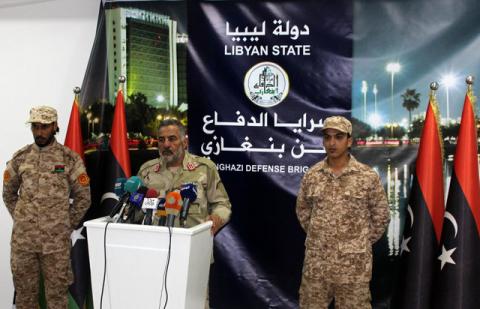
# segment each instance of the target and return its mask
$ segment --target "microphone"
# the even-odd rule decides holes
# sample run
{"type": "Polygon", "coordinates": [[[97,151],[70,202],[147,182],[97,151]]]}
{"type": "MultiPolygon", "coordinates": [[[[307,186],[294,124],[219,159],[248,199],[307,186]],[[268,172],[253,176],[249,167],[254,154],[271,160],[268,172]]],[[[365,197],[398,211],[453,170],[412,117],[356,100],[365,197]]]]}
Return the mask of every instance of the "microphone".
{"type": "Polygon", "coordinates": [[[125,191],[132,193],[138,190],[143,184],[141,180],[138,176],[131,176],[125,183],[124,187],[125,191]]]}
{"type": "Polygon", "coordinates": [[[123,211],[127,201],[132,193],[133,193],[140,187],[142,183],[140,179],[136,176],[132,176],[127,180],[124,178],[117,178],[115,184],[115,193],[120,197],[118,201],[114,206],[109,216],[113,222],[117,222],[119,218],[118,217],[114,218],[117,213],[121,214],[123,211]]]}
{"type": "Polygon", "coordinates": [[[180,193],[177,191],[171,191],[173,192],[169,192],[166,196],[165,208],[167,215],[167,219],[166,226],[169,227],[173,227],[175,219],[179,214],[182,208],[182,199],[180,193]]]}
{"type": "Polygon", "coordinates": [[[130,195],[127,205],[119,221],[120,222],[126,222],[129,220],[130,223],[136,223],[137,221],[135,217],[135,213],[137,213],[141,208],[143,200],[148,189],[147,187],[141,186],[137,191],[130,195]]]}
{"type": "Polygon", "coordinates": [[[152,225],[152,216],[154,208],[156,211],[159,201],[158,196],[158,192],[154,189],[149,188],[146,193],[142,205],[142,209],[145,213],[144,219],[143,222],[144,225],[152,225]]]}
{"type": "Polygon", "coordinates": [[[181,186],[180,192],[183,202],[183,207],[181,211],[179,219],[181,228],[182,227],[184,227],[188,215],[190,204],[191,203],[195,201],[197,197],[197,189],[195,184],[191,183],[186,183],[181,186]]]}
{"type": "Polygon", "coordinates": [[[120,198],[125,193],[125,189],[124,186],[127,180],[127,179],[123,177],[120,177],[116,179],[114,187],[114,193],[120,198]]]}
{"type": "Polygon", "coordinates": [[[157,210],[155,213],[155,220],[158,226],[165,226],[167,217],[167,214],[165,208],[165,202],[166,202],[165,198],[160,198],[159,201],[157,208],[157,210]]]}

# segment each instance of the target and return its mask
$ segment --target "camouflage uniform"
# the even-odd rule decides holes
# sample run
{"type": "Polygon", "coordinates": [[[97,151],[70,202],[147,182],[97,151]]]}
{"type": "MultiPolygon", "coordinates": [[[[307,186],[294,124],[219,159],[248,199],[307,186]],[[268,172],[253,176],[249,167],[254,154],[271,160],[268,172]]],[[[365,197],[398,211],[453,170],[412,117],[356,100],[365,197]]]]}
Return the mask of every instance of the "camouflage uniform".
{"type": "MultiPolygon", "coordinates": [[[[199,224],[205,222],[208,215],[213,214],[219,216],[224,224],[229,220],[231,212],[231,205],[226,191],[222,183],[215,165],[211,160],[185,152],[185,156],[182,165],[177,171],[173,172],[168,169],[161,158],[154,159],[146,162],[139,169],[138,175],[147,187],[154,188],[162,195],[176,189],[180,189],[181,185],[187,183],[194,183],[197,188],[197,198],[190,206],[189,213],[186,222],[186,227],[191,227],[199,224]]],[[[175,223],[178,224],[178,219],[175,223]]]]}
{"type": "Polygon", "coordinates": [[[35,144],[28,145],[16,152],[8,163],[4,173],[3,190],[3,200],[13,220],[13,227],[11,243],[11,264],[14,283],[17,294],[16,305],[18,309],[29,309],[38,307],[38,298],[39,276],[41,270],[44,277],[46,297],[49,308],[66,308],[68,287],[73,278],[70,266],[70,234],[77,225],[90,205],[90,195],[89,180],[82,161],[79,155],[54,140],[50,145],[41,148],[35,144]],[[69,197],[73,199],[73,204],[69,204],[69,197]]]}
{"type": "Polygon", "coordinates": [[[340,175],[336,176],[328,165],[326,159],[312,166],[303,178],[297,199],[296,213],[302,227],[307,233],[305,244],[306,249],[300,293],[300,308],[308,309],[328,308],[329,303],[335,298],[336,308],[350,308],[354,309],[371,308],[370,301],[369,282],[371,278],[372,264],[372,244],[381,237],[389,220],[389,210],[385,192],[377,173],[367,166],[357,161],[351,154],[347,166],[343,169],[340,175]]]}

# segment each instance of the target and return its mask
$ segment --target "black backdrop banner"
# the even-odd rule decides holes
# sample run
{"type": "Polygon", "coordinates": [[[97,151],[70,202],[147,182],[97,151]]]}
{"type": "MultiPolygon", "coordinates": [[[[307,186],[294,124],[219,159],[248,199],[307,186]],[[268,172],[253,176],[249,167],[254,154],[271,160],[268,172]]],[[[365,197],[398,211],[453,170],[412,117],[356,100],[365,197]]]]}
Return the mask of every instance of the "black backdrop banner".
{"type": "Polygon", "coordinates": [[[308,167],[325,157],[320,133],[324,118],[334,114],[343,114],[349,117],[351,106],[352,62],[352,1],[188,1],[188,23],[187,91],[189,100],[188,124],[191,152],[211,158],[216,163],[233,205],[232,221],[215,238],[215,262],[212,267],[210,282],[210,305],[215,308],[297,308],[303,259],[305,234],[298,223],[295,213],[295,198],[301,179],[308,167]]]}
{"type": "MultiPolygon", "coordinates": [[[[384,237],[374,245],[374,265],[371,285],[373,309],[388,308],[392,292],[397,289],[398,265],[413,168],[428,96],[428,83],[441,80],[443,74],[450,72],[460,85],[460,76],[474,75],[479,63],[477,55],[478,10],[474,10],[477,0],[445,0],[433,5],[427,0],[380,1],[353,0],[347,1],[309,0],[231,1],[173,0],[143,1],[103,0],[99,16],[96,37],[82,87],[82,125],[88,173],[91,179],[93,203],[86,220],[106,213],[99,203],[102,193],[115,94],[119,75],[126,75],[126,111],[132,174],[147,160],[158,156],[155,136],[159,120],[171,115],[188,124],[191,152],[211,158],[216,163],[233,205],[232,221],[216,237],[210,284],[210,302],[214,308],[297,308],[304,248],[304,234],[295,217],[295,200],[300,181],[307,168],[324,157],[320,131],[324,118],[335,113],[351,117],[354,129],[353,156],[377,170],[385,186],[390,206],[391,220],[384,237]],[[413,93],[420,99],[413,104],[404,101],[404,94],[413,93]],[[386,70],[390,64],[398,66],[396,70],[386,70]]],[[[445,157],[450,159],[454,152],[462,104],[464,96],[463,87],[441,86],[438,94],[440,109],[447,117],[441,117],[441,129],[445,142],[445,157]]],[[[451,175],[451,160],[445,163],[446,179],[451,175]]],[[[85,243],[81,260],[88,262],[85,243]]],[[[82,267],[88,275],[88,264],[82,267]]]]}
{"type": "Polygon", "coordinates": [[[213,159],[216,164],[231,200],[233,209],[231,222],[215,237],[214,258],[210,274],[210,305],[216,309],[255,308],[297,308],[304,253],[305,234],[298,223],[295,213],[296,195],[303,175],[310,166],[324,158],[321,130],[325,117],[339,114],[351,117],[353,50],[353,1],[308,0],[296,1],[193,1],[106,1],[100,12],[97,34],[82,88],[82,122],[88,172],[92,180],[93,205],[86,218],[93,218],[106,214],[99,204],[106,175],[105,164],[118,76],[126,75],[126,112],[132,170],[133,176],[143,162],[159,155],[154,142],[158,120],[173,114],[188,124],[190,152],[213,159]]]}

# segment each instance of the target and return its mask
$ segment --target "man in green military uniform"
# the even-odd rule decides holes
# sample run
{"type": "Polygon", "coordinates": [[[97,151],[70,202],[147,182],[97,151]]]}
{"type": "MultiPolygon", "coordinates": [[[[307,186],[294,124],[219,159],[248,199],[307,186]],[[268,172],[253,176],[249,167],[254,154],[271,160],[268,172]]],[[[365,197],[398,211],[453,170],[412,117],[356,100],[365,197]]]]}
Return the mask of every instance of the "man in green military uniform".
{"type": "Polygon", "coordinates": [[[352,142],[352,125],[346,118],[338,116],[326,118],[323,125],[323,141],[327,154],[326,159],[314,165],[304,176],[297,198],[296,212],[300,223],[307,235],[305,243],[306,250],[300,292],[300,309],[310,309],[327,308],[334,298],[336,308],[366,309],[371,307],[369,285],[372,268],[372,246],[382,235],[389,220],[389,210],[385,192],[378,174],[369,167],[357,161],[349,152],[352,142]]]}
{"type": "Polygon", "coordinates": [[[44,278],[47,304],[49,308],[67,308],[68,287],[73,280],[70,264],[70,236],[73,230],[77,226],[90,205],[90,192],[89,181],[81,156],[56,141],[55,135],[58,130],[56,109],[46,106],[31,108],[29,120],[35,143],[26,146],[16,152],[7,164],[3,179],[3,200],[13,220],[13,227],[11,243],[11,265],[15,289],[17,293],[16,302],[17,309],[30,309],[38,307],[38,292],[40,271],[44,278]]]}
{"type": "Polygon", "coordinates": [[[138,175],[147,187],[154,188],[163,196],[167,193],[176,189],[180,189],[183,184],[192,183],[197,187],[197,197],[195,201],[190,204],[189,214],[186,222],[186,227],[191,227],[209,220],[213,221],[212,232],[214,234],[224,225],[228,222],[231,212],[231,205],[227,193],[221,180],[215,165],[211,160],[191,154],[187,151],[188,141],[185,128],[179,121],[172,119],[168,119],[160,122],[158,139],[159,147],[159,158],[148,161],[141,166],[138,175]]]}
{"type": "MultiPolygon", "coordinates": [[[[228,222],[231,214],[231,206],[228,196],[215,165],[211,160],[191,154],[187,151],[188,145],[188,140],[185,127],[178,121],[173,119],[168,119],[160,122],[158,140],[159,158],[148,161],[141,166],[138,175],[146,186],[157,190],[162,195],[180,188],[183,184],[192,183],[197,187],[197,197],[190,207],[185,227],[191,227],[209,220],[213,222],[211,230],[212,234],[216,234],[220,228],[228,222]]],[[[209,308],[209,300],[207,291],[205,308],[209,308]]]]}

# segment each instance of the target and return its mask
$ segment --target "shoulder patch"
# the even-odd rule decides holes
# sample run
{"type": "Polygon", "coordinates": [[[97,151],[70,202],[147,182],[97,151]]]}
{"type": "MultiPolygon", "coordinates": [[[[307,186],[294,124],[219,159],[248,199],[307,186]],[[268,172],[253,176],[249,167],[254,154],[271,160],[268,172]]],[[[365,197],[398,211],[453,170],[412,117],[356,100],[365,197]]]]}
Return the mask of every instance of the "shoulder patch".
{"type": "Polygon", "coordinates": [[[138,174],[139,175],[146,169],[148,169],[153,168],[155,172],[159,171],[161,166],[159,162],[158,158],[156,158],[148,161],[142,164],[139,169],[138,174]],[[158,171],[157,169],[158,167],[158,171]]]}
{"type": "Polygon", "coordinates": [[[8,170],[5,170],[3,176],[3,181],[4,183],[8,183],[10,181],[11,177],[11,176],[8,170]]]}
{"type": "Polygon", "coordinates": [[[188,171],[192,171],[196,169],[199,165],[197,162],[188,162],[186,165],[188,171]]]}
{"type": "Polygon", "coordinates": [[[85,186],[89,185],[90,181],[90,180],[89,176],[85,173],[83,173],[79,175],[77,179],[80,185],[85,186]]]}

